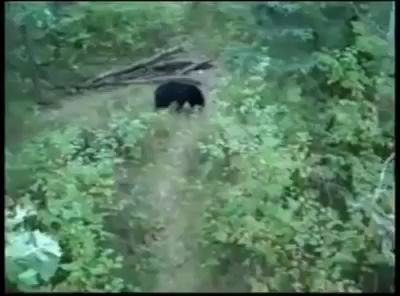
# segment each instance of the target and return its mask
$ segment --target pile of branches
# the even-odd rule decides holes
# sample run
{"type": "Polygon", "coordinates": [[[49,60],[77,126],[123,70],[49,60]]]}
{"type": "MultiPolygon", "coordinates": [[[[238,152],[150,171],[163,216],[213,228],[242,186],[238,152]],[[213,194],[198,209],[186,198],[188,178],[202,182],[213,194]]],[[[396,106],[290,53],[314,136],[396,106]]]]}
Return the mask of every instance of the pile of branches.
{"type": "Polygon", "coordinates": [[[183,81],[199,85],[200,82],[187,76],[190,72],[200,70],[205,70],[213,67],[212,62],[213,59],[191,60],[187,58],[179,58],[179,54],[183,53],[183,47],[175,47],[163,51],[146,59],[141,60],[126,66],[104,72],[89,79],[78,85],[68,88],[75,93],[87,90],[93,90],[108,87],[136,84],[157,83],[161,83],[165,81],[176,80],[183,81]]]}

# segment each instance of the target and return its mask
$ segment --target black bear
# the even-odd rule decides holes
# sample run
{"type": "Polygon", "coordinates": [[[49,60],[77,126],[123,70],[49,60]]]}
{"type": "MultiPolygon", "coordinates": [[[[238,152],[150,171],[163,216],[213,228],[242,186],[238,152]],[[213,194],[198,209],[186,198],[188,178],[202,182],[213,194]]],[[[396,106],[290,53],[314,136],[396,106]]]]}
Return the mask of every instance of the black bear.
{"type": "Polygon", "coordinates": [[[169,81],[162,84],[156,89],[155,94],[155,108],[156,110],[169,108],[172,103],[176,103],[176,110],[178,111],[182,109],[185,103],[189,103],[190,107],[192,108],[196,106],[205,107],[205,100],[203,95],[201,91],[197,86],[192,83],[181,82],[177,81],[169,81]]]}

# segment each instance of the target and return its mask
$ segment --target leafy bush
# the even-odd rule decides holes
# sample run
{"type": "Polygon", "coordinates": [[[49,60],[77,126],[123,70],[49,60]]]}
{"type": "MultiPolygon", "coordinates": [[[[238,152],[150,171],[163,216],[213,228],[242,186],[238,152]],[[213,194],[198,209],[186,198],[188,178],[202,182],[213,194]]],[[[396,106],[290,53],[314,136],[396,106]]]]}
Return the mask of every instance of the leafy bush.
{"type": "Polygon", "coordinates": [[[82,65],[82,60],[87,65],[104,63],[111,60],[116,61],[124,57],[139,56],[154,51],[154,47],[164,47],[169,44],[171,39],[182,31],[183,5],[178,3],[156,3],[150,5],[141,2],[124,4],[107,3],[95,4],[87,2],[64,4],[43,2],[33,5],[26,3],[17,3],[7,6],[6,14],[8,22],[8,37],[12,38],[6,52],[12,62],[13,68],[26,79],[29,75],[31,67],[27,58],[29,53],[25,47],[23,37],[20,32],[22,27],[28,26],[30,41],[35,50],[36,67],[41,71],[37,74],[53,83],[60,84],[58,80],[78,76],[92,75],[82,65]]]}
{"type": "Polygon", "coordinates": [[[9,211],[6,211],[6,242],[5,255],[6,261],[7,279],[10,283],[15,284],[18,288],[23,290],[30,289],[42,283],[47,283],[56,272],[61,255],[60,246],[53,239],[37,230],[31,231],[27,231],[23,225],[27,217],[38,213],[17,207],[14,218],[9,211]]]}
{"type": "MultiPolygon", "coordinates": [[[[381,227],[375,228],[386,219],[377,208],[365,211],[358,207],[350,206],[351,201],[366,205],[365,192],[372,192],[377,184],[378,171],[381,167],[381,160],[369,154],[357,156],[350,150],[326,150],[324,157],[333,159],[325,166],[318,166],[315,162],[320,152],[313,151],[309,135],[305,130],[296,132],[295,144],[288,145],[282,135],[267,132],[279,122],[279,112],[267,112],[271,107],[260,109],[253,98],[272,101],[265,96],[264,87],[257,92],[253,79],[252,89],[236,90],[237,96],[242,98],[241,113],[247,115],[248,131],[257,131],[257,135],[249,133],[241,147],[238,125],[222,120],[221,124],[230,136],[215,139],[215,143],[227,146],[209,145],[210,152],[221,151],[216,154],[230,159],[225,169],[235,171],[236,175],[229,188],[222,188],[209,203],[208,210],[204,212],[204,246],[207,250],[206,254],[214,254],[209,260],[209,266],[214,266],[216,275],[227,274],[224,285],[225,289],[239,281],[234,270],[240,270],[244,281],[239,289],[257,291],[358,291],[366,288],[364,278],[357,278],[360,270],[366,278],[371,269],[379,262],[392,265],[391,255],[385,259],[379,254],[388,254],[393,236],[379,235],[381,227]],[[328,185],[341,174],[340,163],[353,165],[355,191],[353,196],[337,190],[347,190],[328,185]],[[322,177],[325,184],[316,186],[316,178],[322,177]],[[377,225],[369,219],[375,215],[379,221],[377,225]],[[341,207],[341,193],[347,206],[341,207]],[[381,248],[382,238],[387,247],[381,248]],[[321,193],[319,186],[325,187],[321,193]],[[251,130],[251,123],[256,125],[251,130]],[[342,218],[345,212],[347,219],[342,218]],[[249,100],[243,99],[250,96],[249,100]]],[[[375,138],[379,130],[375,121],[371,129],[366,129],[367,121],[360,119],[360,125],[371,138],[363,138],[362,134],[356,132],[353,136],[361,137],[354,142],[374,144],[370,141],[375,138]]],[[[332,146],[336,139],[347,139],[339,130],[333,130],[327,137],[326,147],[332,146]]],[[[332,113],[342,116],[352,109],[347,107],[341,111],[332,109],[332,113]]],[[[350,133],[349,126],[355,125],[353,113],[351,123],[344,124],[343,132],[350,133]]]]}
{"type": "Polygon", "coordinates": [[[114,160],[114,153],[133,152],[129,150],[140,135],[142,127],[135,120],[126,125],[126,120],[117,118],[110,122],[108,133],[100,132],[94,134],[93,142],[88,142],[89,138],[82,138],[80,129],[70,127],[60,133],[59,131],[45,135],[28,145],[14,157],[10,156],[8,172],[8,191],[11,196],[20,195],[24,199],[35,202],[38,207],[36,220],[35,224],[41,229],[55,233],[64,253],[58,275],[63,282],[59,289],[72,289],[82,291],[89,291],[93,289],[103,289],[109,291],[118,291],[123,287],[117,277],[109,280],[110,270],[120,267],[120,258],[113,255],[113,251],[105,249],[102,245],[108,234],[103,228],[103,220],[106,210],[113,204],[114,186],[113,172],[114,160]],[[125,127],[131,132],[129,137],[125,137],[124,146],[118,146],[118,137],[123,132],[125,127]],[[24,182],[24,188],[30,189],[22,193],[18,188],[21,184],[16,185],[12,182],[17,179],[24,182]],[[97,160],[91,158],[97,144],[101,150],[96,153],[97,160]],[[121,128],[115,132],[115,123],[121,128]],[[132,133],[136,129],[138,134],[132,133]],[[79,156],[75,158],[77,151],[79,156]]]}

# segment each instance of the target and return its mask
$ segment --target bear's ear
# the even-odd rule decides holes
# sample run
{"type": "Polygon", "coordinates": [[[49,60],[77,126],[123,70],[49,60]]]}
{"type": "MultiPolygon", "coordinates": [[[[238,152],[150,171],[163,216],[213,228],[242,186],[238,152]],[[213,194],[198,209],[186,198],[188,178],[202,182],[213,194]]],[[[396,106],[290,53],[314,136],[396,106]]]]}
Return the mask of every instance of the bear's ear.
{"type": "Polygon", "coordinates": [[[186,109],[190,109],[190,105],[188,101],[185,101],[182,107],[182,108],[186,110],[186,109]]]}
{"type": "Polygon", "coordinates": [[[173,110],[177,110],[179,107],[179,106],[178,102],[174,101],[169,105],[169,109],[173,110]]]}

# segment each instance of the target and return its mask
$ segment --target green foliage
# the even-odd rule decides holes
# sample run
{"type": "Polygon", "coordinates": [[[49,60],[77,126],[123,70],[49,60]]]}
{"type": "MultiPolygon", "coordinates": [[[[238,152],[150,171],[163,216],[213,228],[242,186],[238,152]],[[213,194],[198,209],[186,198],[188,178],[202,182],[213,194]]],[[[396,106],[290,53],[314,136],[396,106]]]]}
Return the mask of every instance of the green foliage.
{"type": "Polygon", "coordinates": [[[57,30],[70,45],[78,46],[82,51],[90,54],[97,53],[106,52],[111,49],[116,53],[120,51],[130,53],[135,49],[145,49],[152,45],[142,39],[145,34],[154,35],[154,42],[163,42],[174,33],[178,33],[180,17],[179,4],[172,4],[166,5],[162,3],[155,4],[150,6],[146,4],[142,3],[118,4],[111,3],[99,4],[85,3],[74,8],[76,10],[69,12],[71,16],[66,18],[58,25],[57,30]]]}
{"type": "Polygon", "coordinates": [[[87,65],[103,63],[110,60],[116,61],[121,58],[134,55],[140,55],[149,51],[154,51],[154,47],[165,47],[171,38],[182,31],[183,5],[176,3],[155,3],[151,5],[142,2],[124,4],[120,3],[104,3],[98,4],[86,2],[74,3],[68,5],[60,3],[40,2],[34,4],[30,3],[10,3],[6,12],[8,23],[8,38],[12,41],[7,49],[7,54],[14,69],[19,74],[26,78],[27,58],[27,51],[19,30],[23,26],[27,26],[34,46],[37,63],[41,71],[40,76],[52,83],[61,84],[60,79],[71,78],[78,74],[80,78],[94,73],[82,73],[82,62],[87,65]],[[58,70],[56,75],[51,73],[61,68],[65,70],[61,72],[58,70]],[[147,36],[151,36],[150,40],[147,36]]]}
{"type": "Polygon", "coordinates": [[[7,280],[16,285],[21,290],[28,290],[38,286],[41,283],[48,283],[51,278],[56,272],[61,255],[60,246],[53,239],[37,230],[31,231],[25,229],[24,225],[24,221],[27,217],[38,214],[34,212],[16,206],[16,212],[14,217],[9,211],[6,211],[6,231],[5,264],[7,272],[7,280]]]}
{"type": "Polygon", "coordinates": [[[11,164],[7,171],[9,183],[7,187],[11,196],[20,195],[23,199],[36,203],[39,208],[36,223],[43,229],[54,232],[65,253],[60,267],[63,280],[62,286],[55,289],[71,289],[81,291],[89,291],[95,289],[103,289],[107,291],[118,291],[123,287],[121,282],[116,278],[110,280],[110,270],[120,267],[120,258],[115,256],[112,250],[104,249],[101,244],[109,236],[103,228],[102,220],[113,203],[112,198],[114,194],[113,165],[118,160],[113,158],[114,153],[126,152],[126,157],[130,156],[129,149],[141,135],[142,127],[137,120],[126,123],[126,119],[117,117],[108,124],[108,130],[98,132],[93,140],[89,142],[87,138],[81,138],[81,129],[74,127],[70,127],[60,133],[59,131],[41,136],[22,150],[16,156],[9,155],[11,164]],[[129,130],[131,132],[123,146],[118,146],[117,139],[129,130]],[[22,184],[14,185],[13,180],[18,180],[30,189],[26,192],[19,192],[18,188],[22,184]],[[95,145],[100,145],[100,151],[96,154],[97,162],[90,158],[94,151],[95,145]],[[80,157],[75,157],[77,150],[80,157]],[[99,214],[99,209],[104,209],[99,214]],[[90,159],[92,163],[86,163],[90,159]]]}
{"type": "MultiPolygon", "coordinates": [[[[393,292],[394,249],[394,98],[393,62],[386,40],[369,23],[387,10],[374,4],[338,3],[187,3],[77,3],[59,6],[41,1],[37,6],[24,3],[7,5],[9,29],[29,24],[40,62],[50,59],[57,74],[63,65],[80,70],[94,57],[117,59],[121,56],[156,51],[155,47],[185,39],[200,50],[218,53],[223,76],[210,92],[207,112],[202,114],[149,113],[132,95],[136,90],[106,95],[107,103],[100,101],[97,119],[72,117],[64,124],[48,119],[46,128],[22,142],[19,149],[6,149],[6,205],[8,211],[14,210],[17,215],[6,217],[6,277],[22,291],[73,292],[178,291],[309,292],[393,292]],[[35,214],[26,216],[22,209],[35,208],[35,214]]],[[[25,47],[17,37],[7,54],[16,67],[7,94],[9,102],[17,97],[12,91],[24,81],[25,47]]],[[[39,124],[49,111],[36,111],[23,122],[39,124]]],[[[7,115],[22,113],[17,104],[11,104],[7,115]]]]}
{"type": "MultiPolygon", "coordinates": [[[[263,100],[272,101],[265,94],[265,88],[256,86],[253,79],[250,89],[236,89],[242,104],[238,109],[256,124],[255,130],[260,132],[257,137],[253,134],[244,141],[246,149],[236,148],[240,133],[230,134],[226,149],[210,146],[210,152],[215,151],[241,151],[230,160],[238,175],[228,190],[217,193],[204,215],[204,243],[218,258],[213,257],[209,264],[217,274],[224,274],[232,266],[245,271],[247,286],[254,291],[358,291],[362,289],[356,279],[359,270],[368,270],[377,262],[373,258],[382,252],[387,254],[387,247],[380,248],[380,236],[372,224],[363,225],[363,220],[378,215],[381,222],[385,220],[375,202],[374,210],[363,211],[358,207],[340,207],[341,194],[345,194],[344,199],[366,205],[365,192],[371,193],[377,184],[378,170],[381,164],[380,159],[370,153],[357,158],[351,150],[324,150],[336,143],[348,140],[352,143],[364,143],[369,145],[357,149],[370,149],[380,132],[376,121],[367,122],[375,116],[365,117],[370,111],[368,102],[364,111],[350,108],[360,108],[364,102],[340,101],[339,105],[332,104],[330,112],[340,117],[334,130],[319,140],[321,145],[318,151],[313,151],[309,135],[303,131],[289,141],[295,145],[286,144],[283,135],[267,133],[279,121],[279,109],[266,115],[253,98],[246,101],[246,94],[263,100]],[[337,191],[347,189],[328,185],[344,173],[340,166],[348,163],[353,166],[355,195],[337,191]],[[307,164],[320,153],[334,161],[324,166],[307,164]],[[319,178],[323,178],[324,187],[321,193],[316,186],[319,178]],[[344,221],[339,217],[345,212],[349,217],[344,221]],[[320,207],[328,200],[328,207],[320,207]],[[360,258],[368,258],[363,264],[360,258]]],[[[288,96],[288,104],[297,104],[298,100],[288,96]]],[[[222,126],[238,128],[231,121],[222,126]]],[[[379,259],[388,263],[393,261],[389,257],[379,259]]],[[[287,96],[298,95],[288,90],[287,96]]],[[[384,237],[390,244],[393,237],[384,237]]],[[[214,142],[223,144],[222,139],[214,142]]],[[[286,132],[294,132],[292,128],[286,132]]]]}

